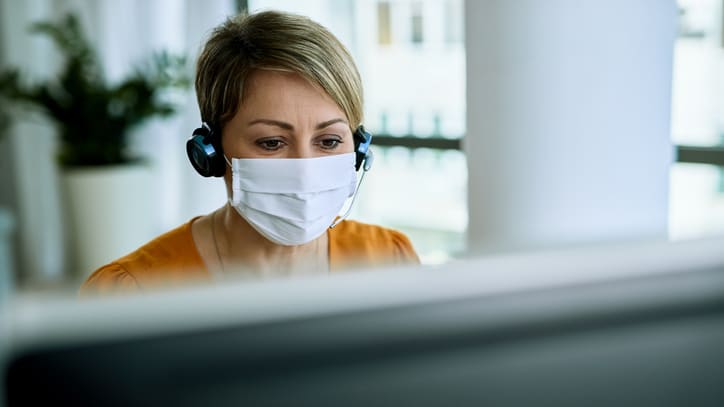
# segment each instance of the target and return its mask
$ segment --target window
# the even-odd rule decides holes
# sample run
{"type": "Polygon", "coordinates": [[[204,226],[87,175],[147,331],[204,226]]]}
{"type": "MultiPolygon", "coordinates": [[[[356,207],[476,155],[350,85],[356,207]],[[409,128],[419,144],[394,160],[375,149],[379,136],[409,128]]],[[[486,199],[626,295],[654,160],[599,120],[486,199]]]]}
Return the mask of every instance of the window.
{"type": "Polygon", "coordinates": [[[670,210],[670,235],[672,239],[692,238],[724,232],[724,72],[720,68],[723,61],[722,0],[678,0],[680,13],[679,36],[675,44],[672,104],[672,140],[678,147],[678,162],[673,165],[671,173],[670,210]]]}
{"type": "Polygon", "coordinates": [[[463,0],[446,0],[444,7],[444,17],[445,43],[451,44],[462,43],[464,34],[464,22],[462,8],[463,10],[463,0]]]}
{"type": "Polygon", "coordinates": [[[421,44],[423,41],[423,4],[419,1],[414,1],[411,6],[411,42],[414,44],[421,44]]]}
{"type": "Polygon", "coordinates": [[[379,2],[377,6],[378,39],[378,43],[381,45],[388,45],[392,43],[392,39],[390,13],[390,2],[379,2]]]}

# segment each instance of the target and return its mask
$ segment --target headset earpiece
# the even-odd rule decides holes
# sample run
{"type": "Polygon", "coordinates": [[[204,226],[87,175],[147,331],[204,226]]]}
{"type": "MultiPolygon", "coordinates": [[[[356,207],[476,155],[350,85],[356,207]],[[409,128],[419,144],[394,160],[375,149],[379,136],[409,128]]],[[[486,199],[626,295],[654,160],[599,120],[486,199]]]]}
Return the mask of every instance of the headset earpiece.
{"type": "Polygon", "coordinates": [[[355,167],[357,171],[362,167],[364,171],[368,171],[371,167],[373,160],[373,156],[372,152],[369,148],[372,140],[372,135],[364,129],[364,127],[360,125],[353,135],[355,147],[356,159],[355,167]]]}
{"type": "Polygon", "coordinates": [[[192,165],[201,176],[208,177],[220,177],[224,175],[226,170],[226,165],[223,158],[223,154],[220,143],[211,126],[204,122],[201,127],[194,130],[186,145],[187,155],[192,165]]]}

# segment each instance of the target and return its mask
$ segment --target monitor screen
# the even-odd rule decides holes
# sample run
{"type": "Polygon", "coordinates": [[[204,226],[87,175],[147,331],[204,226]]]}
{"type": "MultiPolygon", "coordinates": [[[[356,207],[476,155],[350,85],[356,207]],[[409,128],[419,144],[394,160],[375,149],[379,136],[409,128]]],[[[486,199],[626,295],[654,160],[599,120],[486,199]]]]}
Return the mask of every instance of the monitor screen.
{"type": "Polygon", "coordinates": [[[471,259],[434,267],[356,273],[334,277],[274,281],[147,296],[63,303],[31,304],[19,301],[12,315],[12,341],[4,359],[5,400],[8,406],[54,403],[61,405],[333,405],[358,406],[381,405],[447,406],[452,405],[638,405],[724,405],[724,253],[722,240],[674,244],[640,245],[471,259]]]}

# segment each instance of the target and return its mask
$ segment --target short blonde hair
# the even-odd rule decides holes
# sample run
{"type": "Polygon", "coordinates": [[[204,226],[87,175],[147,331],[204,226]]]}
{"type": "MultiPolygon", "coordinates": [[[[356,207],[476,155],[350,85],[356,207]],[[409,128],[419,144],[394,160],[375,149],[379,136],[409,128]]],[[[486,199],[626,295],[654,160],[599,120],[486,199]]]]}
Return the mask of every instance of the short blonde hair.
{"type": "Polygon", "coordinates": [[[245,82],[252,71],[259,69],[266,69],[288,71],[300,74],[312,83],[320,86],[337,104],[346,115],[352,130],[361,124],[363,113],[363,92],[359,73],[349,52],[339,40],[324,27],[304,16],[274,11],[266,11],[258,13],[230,18],[213,31],[198,59],[195,86],[202,119],[220,130],[235,115],[241,105],[245,82]]]}

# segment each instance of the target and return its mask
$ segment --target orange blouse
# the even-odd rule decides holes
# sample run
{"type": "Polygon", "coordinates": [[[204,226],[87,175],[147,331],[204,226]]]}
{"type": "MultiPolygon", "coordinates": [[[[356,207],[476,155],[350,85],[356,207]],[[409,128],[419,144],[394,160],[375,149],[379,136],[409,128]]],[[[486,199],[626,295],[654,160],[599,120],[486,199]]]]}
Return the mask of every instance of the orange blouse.
{"type": "MultiPolygon", "coordinates": [[[[124,292],[141,291],[163,287],[171,287],[196,283],[211,282],[213,279],[196,248],[192,235],[191,228],[194,219],[158,237],[131,253],[96,270],[80,287],[80,295],[102,294],[120,291],[124,292]]],[[[328,230],[330,270],[333,272],[352,267],[369,267],[406,264],[419,264],[419,260],[408,238],[400,232],[378,226],[345,220],[332,229],[328,230]]]]}

